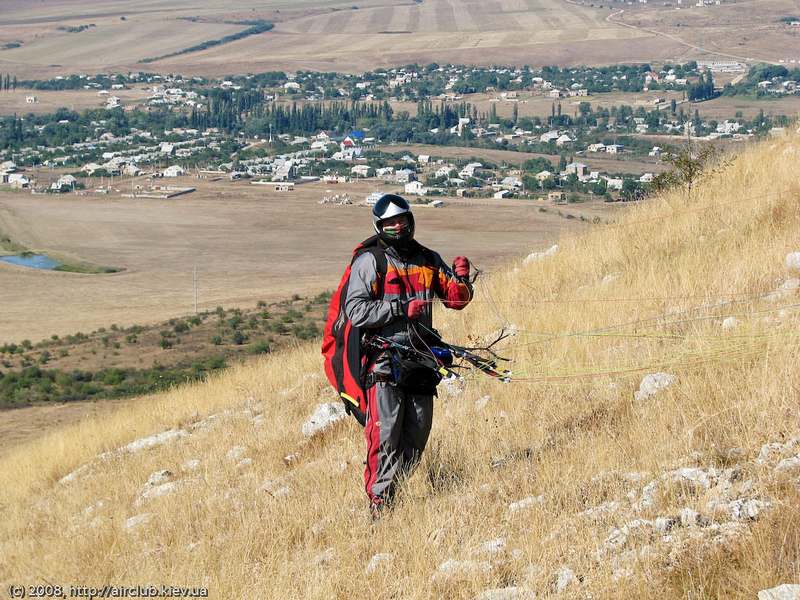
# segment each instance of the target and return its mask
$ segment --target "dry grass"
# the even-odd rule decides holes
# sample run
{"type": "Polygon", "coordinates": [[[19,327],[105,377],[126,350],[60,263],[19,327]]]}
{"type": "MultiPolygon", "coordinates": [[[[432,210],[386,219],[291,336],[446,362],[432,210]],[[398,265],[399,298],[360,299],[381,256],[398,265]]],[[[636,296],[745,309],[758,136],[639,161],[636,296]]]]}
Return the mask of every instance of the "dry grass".
{"type": "Polygon", "coordinates": [[[756,298],[789,277],[783,262],[786,252],[798,250],[800,189],[792,166],[800,153],[797,137],[771,141],[747,150],[726,170],[712,177],[690,197],[678,191],[639,207],[618,225],[563,239],[557,255],[485,279],[474,303],[463,312],[438,314],[438,324],[448,339],[464,340],[468,334],[487,334],[508,320],[521,330],[505,347],[522,381],[505,386],[484,378],[470,378],[462,392],[441,393],[431,443],[419,471],[404,485],[399,506],[376,526],[368,521],[361,484],[363,445],[357,426],[349,420],[304,444],[299,426],[317,403],[333,397],[322,378],[318,347],[309,344],[249,366],[235,368],[215,379],[131,404],[106,417],[58,431],[5,457],[0,475],[1,582],[152,582],[208,586],[214,598],[353,598],[365,592],[381,598],[471,598],[486,588],[521,584],[547,596],[559,567],[568,566],[584,581],[569,588],[567,596],[752,598],[760,588],[798,580],[796,471],[782,478],[754,460],[765,441],[785,441],[798,433],[797,291],[773,303],[756,298]],[[713,491],[677,485],[659,487],[654,504],[636,513],[626,495],[679,464],[726,468],[736,463],[753,487],[747,495],[773,503],[756,521],[730,525],[735,535],[712,544],[701,527],[677,528],[670,539],[643,531],[631,535],[622,554],[604,550],[609,531],[634,518],[673,514],[684,505],[703,511],[713,491]],[[95,456],[144,435],[179,426],[193,432],[181,440],[136,453],[95,456]],[[179,492],[136,506],[136,499],[150,473],[167,468],[184,482],[179,492]],[[677,375],[677,383],[647,401],[632,400],[642,373],[659,370],[677,375]],[[447,558],[493,561],[488,572],[447,579],[431,577],[447,558]],[[508,548],[495,557],[472,556],[477,545],[500,536],[507,538],[508,548]],[[365,577],[365,564],[376,552],[392,552],[395,561],[365,577]],[[577,514],[607,501],[620,502],[618,511],[592,519],[577,514]],[[241,445],[254,463],[239,468],[226,455],[232,446],[241,445]],[[542,494],[542,503],[513,514],[509,502],[542,494]],[[127,517],[145,512],[155,517],[131,532],[122,528],[127,517]],[[85,462],[91,466],[73,483],[59,484],[58,479],[85,462]],[[201,460],[199,470],[184,474],[180,464],[193,456],[201,460]],[[739,328],[723,332],[720,319],[738,314],[739,328]],[[213,425],[191,429],[207,415],[222,412],[213,425]],[[491,394],[488,406],[479,411],[473,400],[491,394]],[[624,480],[630,471],[644,473],[639,483],[624,480]],[[621,273],[614,282],[599,283],[609,273],[621,273]],[[282,457],[296,452],[299,456],[287,467],[282,457]],[[631,576],[612,579],[622,565],[631,576]],[[330,548],[332,561],[318,560],[330,548]],[[106,504],[87,512],[101,498],[106,504]]]}

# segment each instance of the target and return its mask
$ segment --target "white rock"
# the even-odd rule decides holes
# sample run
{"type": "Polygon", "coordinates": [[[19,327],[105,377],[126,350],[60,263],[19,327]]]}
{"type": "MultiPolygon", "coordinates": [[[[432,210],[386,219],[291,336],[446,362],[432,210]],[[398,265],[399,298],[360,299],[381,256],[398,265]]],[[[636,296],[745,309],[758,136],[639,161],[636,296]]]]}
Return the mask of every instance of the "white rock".
{"type": "Polygon", "coordinates": [[[290,487],[279,480],[272,480],[268,479],[259,487],[259,491],[263,491],[276,498],[286,497],[286,496],[290,495],[291,491],[290,487]]]}
{"type": "Polygon", "coordinates": [[[434,575],[434,579],[444,579],[463,576],[472,576],[483,573],[487,573],[491,571],[492,567],[490,563],[485,561],[461,560],[457,560],[451,558],[441,563],[434,575]]]}
{"type": "Polygon", "coordinates": [[[488,589],[475,596],[475,600],[535,600],[536,596],[535,592],[526,588],[520,587],[512,586],[510,587],[488,589]]]}
{"type": "Polygon", "coordinates": [[[439,388],[440,395],[443,395],[447,397],[456,397],[463,394],[465,385],[464,379],[459,377],[457,378],[446,378],[441,381],[439,388]]]}
{"type": "MultiPolygon", "coordinates": [[[[642,490],[641,497],[637,503],[635,503],[634,508],[639,511],[644,510],[653,506],[655,502],[655,496],[658,490],[659,483],[658,480],[653,480],[646,485],[642,490]]],[[[633,493],[633,498],[635,498],[635,493],[633,493]]]]}
{"type": "Polygon", "coordinates": [[[758,594],[758,600],[800,600],[800,584],[783,584],[776,587],[759,591],[758,594]]]}
{"type": "Polygon", "coordinates": [[[800,252],[792,252],[786,255],[785,262],[787,268],[795,270],[800,270],[800,252]]]}
{"type": "Polygon", "coordinates": [[[387,566],[391,564],[394,559],[394,555],[390,553],[379,553],[372,556],[366,567],[365,572],[368,574],[372,573],[383,566],[387,566]]]}
{"type": "Polygon", "coordinates": [[[782,283],[776,290],[766,295],[765,298],[767,301],[774,302],[790,296],[800,288],[800,279],[796,278],[789,278],[782,283]]]}
{"type": "Polygon", "coordinates": [[[475,401],[475,407],[479,410],[481,410],[486,407],[486,406],[489,402],[491,400],[491,396],[487,395],[485,395],[475,401]]]}
{"type": "Polygon", "coordinates": [[[542,504],[544,500],[543,494],[539,496],[530,496],[522,499],[518,501],[512,503],[508,506],[508,510],[511,514],[519,511],[524,510],[533,506],[542,504]]]}
{"type": "Polygon", "coordinates": [[[770,506],[769,502],[753,499],[739,499],[729,503],[727,508],[732,519],[737,520],[754,520],[758,518],[759,514],[770,506]]]}
{"type": "Polygon", "coordinates": [[[243,456],[246,451],[245,447],[236,445],[230,448],[227,453],[226,456],[229,460],[234,461],[239,461],[243,456]]]}
{"type": "Polygon", "coordinates": [[[123,453],[127,452],[132,453],[157,446],[188,436],[190,434],[184,430],[176,430],[173,429],[135,440],[117,450],[117,452],[123,453]]]}
{"type": "Polygon", "coordinates": [[[160,470],[152,473],[149,477],[145,485],[148,486],[156,486],[164,483],[170,481],[173,475],[173,473],[168,470],[160,470]]]}
{"type": "Polygon", "coordinates": [[[667,517],[657,517],[654,521],[654,528],[657,532],[662,533],[666,533],[672,529],[678,522],[679,524],[679,519],[674,517],[669,516],[667,517]]]}
{"type": "Polygon", "coordinates": [[[201,462],[199,459],[187,459],[181,466],[182,469],[188,471],[193,471],[200,467],[201,462]]]}
{"type": "Polygon", "coordinates": [[[148,485],[143,489],[135,504],[139,506],[148,500],[170,494],[178,489],[180,482],[168,482],[152,486],[148,485]]]}
{"type": "Polygon", "coordinates": [[[689,527],[698,524],[700,521],[700,514],[696,511],[688,507],[684,507],[680,512],[679,517],[680,522],[683,527],[689,527]]]}
{"type": "Polygon", "coordinates": [[[248,457],[241,459],[237,464],[236,467],[241,469],[246,468],[252,465],[253,463],[253,459],[248,457]]]}
{"type": "Polygon", "coordinates": [[[79,467],[66,475],[60,479],[58,483],[63,485],[74,481],[80,477],[88,472],[89,467],[88,463],[79,467]]]}
{"type": "Polygon", "coordinates": [[[306,421],[301,428],[302,434],[306,437],[311,437],[325,430],[338,421],[346,417],[346,412],[343,403],[339,402],[333,403],[325,403],[318,405],[315,411],[306,421]]]}
{"type": "Polygon", "coordinates": [[[676,381],[676,376],[661,372],[646,375],[642,380],[638,391],[634,395],[635,401],[642,401],[655,395],[660,391],[669,387],[676,381]]]}
{"type": "Polygon", "coordinates": [[[556,574],[555,589],[556,593],[560,593],[566,590],[571,585],[577,582],[577,579],[573,571],[567,567],[562,567],[556,574]]]}
{"type": "Polygon", "coordinates": [[[623,273],[617,272],[605,275],[601,281],[601,285],[608,285],[621,277],[623,273]]]}
{"type": "Polygon", "coordinates": [[[527,265],[553,255],[558,251],[559,247],[558,245],[552,245],[548,250],[541,252],[534,252],[530,254],[523,260],[523,264],[527,265]]]}
{"type": "Polygon", "coordinates": [[[761,447],[759,455],[756,460],[757,463],[762,464],[768,462],[772,454],[777,452],[778,453],[784,449],[784,444],[775,442],[765,444],[761,447]]]}
{"type": "Polygon", "coordinates": [[[507,543],[505,538],[501,537],[483,543],[472,551],[472,556],[483,554],[495,555],[504,551],[506,547],[507,543]]]}
{"type": "Polygon", "coordinates": [[[322,565],[330,563],[335,557],[335,549],[331,547],[317,555],[312,559],[312,565],[322,565]]]}
{"type": "Polygon", "coordinates": [[[152,513],[143,513],[131,517],[126,520],[124,526],[126,530],[131,530],[149,522],[152,519],[153,515],[152,513]]]}
{"type": "Polygon", "coordinates": [[[687,468],[676,469],[668,474],[674,482],[682,484],[688,484],[708,490],[717,480],[717,472],[712,468],[705,470],[699,468],[685,467],[687,468]]]}
{"type": "Polygon", "coordinates": [[[727,331],[736,328],[739,324],[739,320],[735,317],[730,316],[724,319],[721,325],[722,329],[727,331]]]}
{"type": "Polygon", "coordinates": [[[620,507],[619,501],[607,501],[597,506],[589,508],[579,513],[578,516],[595,519],[612,514],[618,511],[620,507]]]}
{"type": "Polygon", "coordinates": [[[787,472],[795,470],[800,468],[800,455],[795,456],[781,460],[776,466],[775,469],[776,472],[787,472]]]}
{"type": "Polygon", "coordinates": [[[256,415],[251,421],[253,425],[258,427],[263,425],[266,423],[266,419],[264,415],[256,415]]]}

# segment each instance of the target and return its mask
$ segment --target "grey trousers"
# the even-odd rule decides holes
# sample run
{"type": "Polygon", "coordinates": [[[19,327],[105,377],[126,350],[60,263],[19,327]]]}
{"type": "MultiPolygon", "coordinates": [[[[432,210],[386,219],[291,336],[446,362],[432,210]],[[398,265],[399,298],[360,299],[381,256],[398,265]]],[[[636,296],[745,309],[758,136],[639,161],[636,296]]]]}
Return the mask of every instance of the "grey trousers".
{"type": "Polygon", "coordinates": [[[410,473],[417,464],[426,445],[432,425],[433,407],[433,397],[428,395],[415,395],[387,382],[378,382],[367,390],[367,421],[365,429],[365,436],[367,443],[367,462],[364,479],[366,492],[372,503],[379,504],[392,501],[398,479],[410,473]]]}

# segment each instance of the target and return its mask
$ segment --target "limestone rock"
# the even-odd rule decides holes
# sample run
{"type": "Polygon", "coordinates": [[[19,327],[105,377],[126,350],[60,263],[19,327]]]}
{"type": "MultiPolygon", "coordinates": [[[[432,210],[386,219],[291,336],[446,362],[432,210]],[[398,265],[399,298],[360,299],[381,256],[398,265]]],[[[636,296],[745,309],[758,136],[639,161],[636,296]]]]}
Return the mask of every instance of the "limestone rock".
{"type": "Polygon", "coordinates": [[[800,600],[800,584],[783,584],[776,587],[759,591],[758,594],[758,600],[800,600]]]}
{"type": "Polygon", "coordinates": [[[495,555],[501,553],[506,549],[507,543],[506,538],[500,537],[483,543],[477,547],[472,552],[473,556],[482,554],[495,555]]]}
{"type": "Polygon", "coordinates": [[[794,471],[800,469],[800,455],[796,455],[796,456],[784,459],[779,462],[775,467],[775,471],[781,473],[794,471]]]}
{"type": "Polygon", "coordinates": [[[512,514],[543,503],[544,499],[543,495],[538,496],[531,496],[527,497],[515,502],[511,503],[508,507],[508,512],[512,514]]]}
{"type": "Polygon", "coordinates": [[[157,446],[188,436],[190,434],[184,430],[178,430],[172,429],[142,438],[137,439],[118,449],[119,453],[134,453],[139,451],[157,446]]]}
{"type": "Polygon", "coordinates": [[[372,573],[384,566],[390,565],[394,559],[394,555],[390,553],[379,553],[372,556],[366,567],[365,572],[368,574],[372,573]]]}
{"type": "Polygon", "coordinates": [[[555,589],[556,593],[562,593],[570,586],[575,584],[579,581],[570,567],[563,567],[558,570],[555,579],[555,589]]]}
{"type": "Polygon", "coordinates": [[[340,402],[323,403],[318,405],[315,411],[306,421],[302,426],[301,430],[303,435],[308,438],[320,433],[328,428],[338,421],[344,419],[346,415],[345,406],[340,402]]]}
{"type": "Polygon", "coordinates": [[[433,577],[436,580],[444,580],[468,576],[473,576],[490,572],[492,568],[491,564],[485,561],[459,560],[451,558],[441,563],[433,577]]]}
{"type": "Polygon", "coordinates": [[[126,520],[124,526],[125,530],[132,530],[136,528],[149,522],[153,517],[153,513],[143,513],[131,517],[126,520]]]}
{"type": "Polygon", "coordinates": [[[526,588],[514,586],[509,587],[488,589],[475,596],[475,600],[535,600],[536,596],[535,592],[526,588]]]}
{"type": "Polygon", "coordinates": [[[523,264],[527,265],[553,255],[559,250],[559,245],[552,245],[548,250],[541,252],[534,252],[530,254],[523,260],[523,264]]]}
{"type": "Polygon", "coordinates": [[[475,401],[475,405],[476,409],[481,410],[486,407],[486,406],[489,402],[491,400],[491,396],[487,395],[485,395],[475,401]]]}
{"type": "Polygon", "coordinates": [[[182,469],[186,471],[193,471],[199,468],[201,461],[195,458],[196,459],[189,459],[184,462],[181,466],[182,469]]]}
{"type": "Polygon", "coordinates": [[[171,480],[174,474],[168,470],[162,470],[154,472],[150,475],[145,485],[148,486],[156,486],[162,484],[171,480]]]}
{"type": "Polygon", "coordinates": [[[676,380],[675,376],[667,373],[659,372],[646,375],[642,380],[638,391],[634,395],[635,401],[643,401],[655,395],[662,390],[667,388],[673,384],[676,380]]]}
{"type": "Polygon", "coordinates": [[[323,565],[332,562],[335,557],[335,552],[334,548],[330,547],[325,550],[317,555],[312,559],[312,565],[323,565]]]}
{"type": "Polygon", "coordinates": [[[727,331],[731,330],[735,328],[739,325],[739,320],[735,317],[730,316],[724,319],[722,322],[721,326],[723,330],[727,331]]]}
{"type": "Polygon", "coordinates": [[[242,446],[237,445],[230,448],[227,453],[226,456],[229,460],[234,461],[239,461],[243,457],[245,452],[246,452],[246,448],[242,446]]]}
{"type": "Polygon", "coordinates": [[[785,262],[787,268],[794,270],[800,271],[800,252],[792,252],[786,255],[785,262]]]}

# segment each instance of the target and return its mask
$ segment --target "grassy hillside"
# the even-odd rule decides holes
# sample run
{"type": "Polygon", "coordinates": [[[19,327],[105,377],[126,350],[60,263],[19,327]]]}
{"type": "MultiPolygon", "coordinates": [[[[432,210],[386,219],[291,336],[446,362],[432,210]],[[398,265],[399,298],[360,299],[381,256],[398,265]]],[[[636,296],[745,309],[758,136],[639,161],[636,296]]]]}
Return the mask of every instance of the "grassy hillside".
{"type": "Polygon", "coordinates": [[[800,295],[785,256],[800,249],[799,138],[788,136],[749,149],[690,194],[679,190],[634,208],[621,222],[561,241],[557,253],[491,274],[480,282],[474,303],[461,313],[440,311],[435,318],[446,338],[462,342],[512,324],[519,332],[501,350],[513,358],[518,381],[505,385],[477,375],[441,391],[429,449],[417,473],[403,486],[401,504],[376,526],[369,521],[362,486],[364,443],[354,420],[343,421],[308,441],[300,427],[319,403],[334,400],[322,375],[317,344],[310,344],[140,402],[102,422],[88,422],[50,435],[3,458],[0,473],[0,583],[156,583],[208,587],[211,597],[226,598],[422,598],[522,598],[560,593],[565,597],[620,598],[753,598],[758,590],[800,580],[800,457],[800,373],[797,368],[800,295]],[[635,395],[644,376],[660,371],[671,384],[651,395],[635,395]],[[128,442],[168,430],[143,449],[128,442]],[[501,595],[484,591],[512,587],[501,595]]]}

